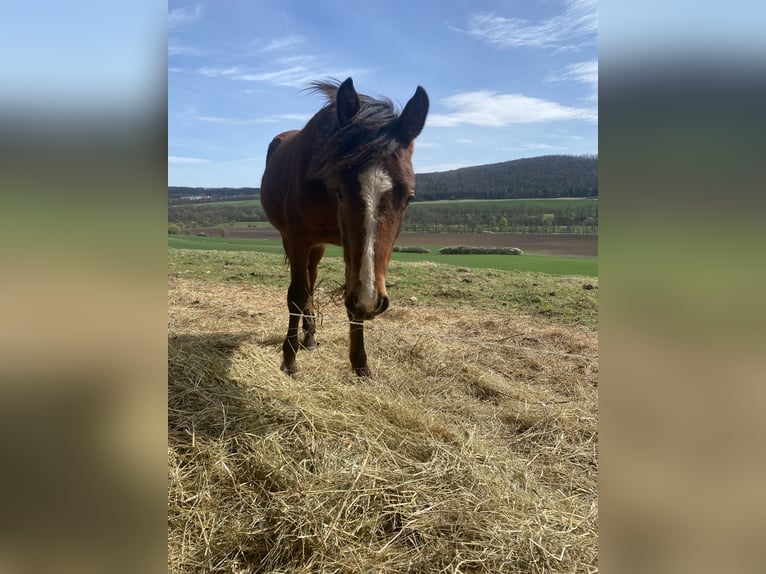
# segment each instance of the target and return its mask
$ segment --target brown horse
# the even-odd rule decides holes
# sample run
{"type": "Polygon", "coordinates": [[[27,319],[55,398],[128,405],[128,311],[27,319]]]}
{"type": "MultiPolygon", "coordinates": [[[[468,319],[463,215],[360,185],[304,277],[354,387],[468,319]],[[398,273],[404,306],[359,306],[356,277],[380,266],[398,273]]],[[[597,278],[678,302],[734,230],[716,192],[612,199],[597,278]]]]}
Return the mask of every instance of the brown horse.
{"type": "Polygon", "coordinates": [[[384,281],[394,242],[399,235],[405,210],[414,196],[415,177],[412,166],[413,142],[425,124],[429,103],[425,90],[420,85],[399,115],[390,100],[374,98],[356,93],[352,80],[348,78],[340,85],[336,82],[318,82],[311,85],[314,90],[325,95],[328,102],[302,129],[285,132],[275,137],[269,146],[261,187],[261,202],[270,222],[280,231],[291,277],[287,298],[290,314],[281,370],[292,376],[297,372],[296,358],[299,324],[303,317],[304,348],[315,349],[315,319],[312,300],[319,264],[327,244],[342,245],[346,270],[345,275],[344,300],[350,322],[350,362],[358,376],[370,375],[364,346],[363,320],[371,320],[390,306],[384,281]]]}

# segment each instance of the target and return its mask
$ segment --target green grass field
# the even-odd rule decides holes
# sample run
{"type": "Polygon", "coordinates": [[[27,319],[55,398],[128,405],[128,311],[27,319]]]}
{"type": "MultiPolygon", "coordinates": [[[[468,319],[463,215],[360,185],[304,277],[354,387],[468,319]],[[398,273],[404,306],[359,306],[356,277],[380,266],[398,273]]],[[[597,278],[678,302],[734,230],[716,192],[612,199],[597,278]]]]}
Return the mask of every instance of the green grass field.
{"type": "MultiPolygon", "coordinates": [[[[438,253],[436,247],[429,247],[433,252],[424,254],[414,253],[393,253],[393,260],[403,262],[430,262],[475,269],[495,269],[507,271],[525,271],[557,275],[576,275],[594,277],[598,275],[598,264],[596,259],[523,255],[519,256],[486,254],[468,255],[443,255],[438,253]]],[[[181,235],[168,235],[168,247],[179,249],[226,251],[251,251],[274,254],[282,254],[282,246],[280,240],[263,240],[217,237],[205,237],[181,235]]],[[[324,257],[342,257],[342,248],[335,246],[328,246],[324,257]]]]}
{"type": "MultiPolygon", "coordinates": [[[[392,301],[407,302],[413,297],[423,304],[448,304],[453,307],[469,308],[475,311],[495,309],[497,305],[533,314],[542,320],[594,326],[597,320],[597,278],[529,271],[509,270],[440,264],[430,261],[408,261],[394,260],[388,265],[387,284],[392,301]]],[[[171,247],[168,251],[169,276],[176,278],[220,282],[251,283],[285,290],[289,282],[289,270],[281,254],[250,250],[176,249],[171,247]]],[[[320,265],[320,287],[326,294],[343,285],[345,269],[342,257],[331,256],[323,259],[320,265]]],[[[522,259],[526,256],[504,256],[509,259],[522,259]]]]}

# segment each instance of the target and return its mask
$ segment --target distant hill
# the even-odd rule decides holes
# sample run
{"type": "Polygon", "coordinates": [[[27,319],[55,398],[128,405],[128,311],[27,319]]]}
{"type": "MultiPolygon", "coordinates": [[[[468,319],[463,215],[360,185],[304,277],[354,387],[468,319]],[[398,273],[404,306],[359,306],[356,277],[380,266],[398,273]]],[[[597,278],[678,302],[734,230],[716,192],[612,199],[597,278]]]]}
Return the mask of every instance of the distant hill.
{"type": "MultiPolygon", "coordinates": [[[[527,198],[594,197],[598,196],[598,156],[550,155],[462,168],[449,171],[417,174],[417,201],[426,201],[452,199],[504,199],[527,198]]],[[[226,188],[168,187],[169,204],[199,203],[215,201],[258,198],[260,188],[226,188]]]]}
{"type": "Polygon", "coordinates": [[[259,196],[260,189],[251,187],[236,188],[221,187],[217,188],[168,186],[168,202],[175,205],[189,203],[196,203],[218,201],[247,199],[251,199],[259,196]]]}
{"type": "Polygon", "coordinates": [[[594,156],[549,155],[457,169],[449,171],[417,174],[417,201],[455,199],[502,199],[525,198],[590,197],[598,196],[598,157],[594,156]]]}

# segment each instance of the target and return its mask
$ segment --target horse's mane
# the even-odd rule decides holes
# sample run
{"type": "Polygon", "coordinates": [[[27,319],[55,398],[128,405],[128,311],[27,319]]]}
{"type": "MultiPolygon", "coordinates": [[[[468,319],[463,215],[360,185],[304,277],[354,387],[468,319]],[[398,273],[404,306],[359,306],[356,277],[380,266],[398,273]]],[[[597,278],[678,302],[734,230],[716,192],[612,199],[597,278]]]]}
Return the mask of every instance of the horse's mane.
{"type": "Polygon", "coordinates": [[[336,97],[340,83],[336,80],[324,80],[311,83],[307,89],[312,92],[323,94],[327,100],[327,104],[312,118],[304,129],[314,134],[317,139],[309,170],[312,176],[321,178],[360,171],[382,157],[394,153],[401,144],[397,136],[399,114],[391,100],[387,98],[375,99],[366,95],[359,94],[361,109],[345,126],[341,127],[337,118],[336,105],[336,97]]]}

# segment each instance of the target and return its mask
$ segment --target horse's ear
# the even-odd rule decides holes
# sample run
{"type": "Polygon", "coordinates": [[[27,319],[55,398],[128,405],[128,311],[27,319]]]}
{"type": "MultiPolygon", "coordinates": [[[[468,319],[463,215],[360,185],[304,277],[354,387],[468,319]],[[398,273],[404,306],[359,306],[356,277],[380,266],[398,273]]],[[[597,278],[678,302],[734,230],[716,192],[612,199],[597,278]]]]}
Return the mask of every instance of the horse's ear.
{"type": "Polygon", "coordinates": [[[336,99],[336,106],[338,119],[341,127],[345,126],[357,113],[361,106],[359,96],[354,87],[353,82],[350,76],[338,88],[336,99]]]}
{"type": "Polygon", "coordinates": [[[425,90],[419,85],[416,91],[412,98],[409,100],[401,114],[399,121],[399,139],[405,145],[409,145],[420,133],[424,127],[429,107],[429,99],[425,90]]]}

